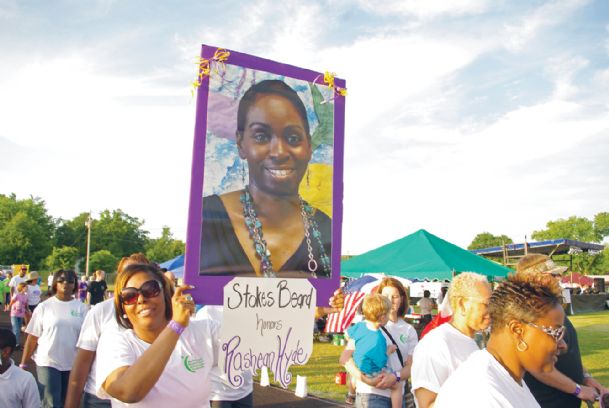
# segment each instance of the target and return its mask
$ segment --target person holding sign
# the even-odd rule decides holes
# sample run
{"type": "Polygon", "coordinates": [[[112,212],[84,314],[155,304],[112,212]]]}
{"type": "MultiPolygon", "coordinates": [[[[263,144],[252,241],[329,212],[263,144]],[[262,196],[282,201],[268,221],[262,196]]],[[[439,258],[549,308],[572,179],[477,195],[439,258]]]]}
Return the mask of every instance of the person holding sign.
{"type": "MultiPolygon", "coordinates": [[[[243,190],[204,197],[200,265],[200,275],[226,275],[305,278],[314,277],[331,277],[330,255],[331,219],[321,211],[313,207],[299,196],[299,185],[308,173],[308,165],[313,152],[310,128],[304,103],[293,89],[281,80],[264,80],[250,87],[240,100],[237,115],[236,141],[240,158],[247,164],[248,183],[243,190]]],[[[245,163],[241,174],[245,181],[245,163]]]]}
{"type": "Polygon", "coordinates": [[[193,288],[189,286],[178,287],[173,294],[170,284],[156,267],[148,264],[131,264],[124,268],[123,273],[119,275],[115,284],[115,305],[118,324],[127,330],[121,331],[103,332],[97,350],[97,378],[98,396],[112,396],[112,407],[165,407],[175,405],[178,401],[180,406],[209,407],[210,391],[210,370],[216,364],[218,349],[218,326],[209,320],[189,321],[195,307],[192,297],[182,291],[193,288]]]}

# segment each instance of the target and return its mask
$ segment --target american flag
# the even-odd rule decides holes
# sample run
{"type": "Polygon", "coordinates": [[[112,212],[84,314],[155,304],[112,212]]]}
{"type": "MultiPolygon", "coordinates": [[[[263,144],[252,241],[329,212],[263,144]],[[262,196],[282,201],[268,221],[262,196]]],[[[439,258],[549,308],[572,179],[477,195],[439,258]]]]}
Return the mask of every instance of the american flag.
{"type": "Polygon", "coordinates": [[[325,331],[327,333],[342,333],[349,326],[353,319],[359,305],[362,301],[366,293],[358,291],[346,294],[344,301],[344,307],[339,313],[332,313],[328,315],[325,331]]]}

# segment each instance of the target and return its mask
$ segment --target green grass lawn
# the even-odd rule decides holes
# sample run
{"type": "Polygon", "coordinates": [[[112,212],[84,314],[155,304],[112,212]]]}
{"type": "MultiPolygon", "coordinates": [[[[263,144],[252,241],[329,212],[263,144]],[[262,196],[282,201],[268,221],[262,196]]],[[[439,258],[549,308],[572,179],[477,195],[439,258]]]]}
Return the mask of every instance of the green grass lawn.
{"type": "MultiPolygon", "coordinates": [[[[609,386],[609,311],[605,311],[572,316],[570,318],[577,330],[581,353],[584,365],[591,373],[597,379],[605,386],[609,386]]],[[[306,366],[294,366],[290,369],[294,377],[290,389],[295,390],[296,375],[302,375],[307,376],[308,393],[318,396],[343,402],[347,387],[335,384],[335,374],[343,369],[338,363],[338,359],[344,347],[336,346],[330,343],[319,343],[315,342],[312,355],[306,366]]],[[[269,373],[271,377],[272,382],[272,373],[269,373]]]]}
{"type": "Polygon", "coordinates": [[[609,311],[598,312],[572,316],[570,318],[577,330],[581,354],[584,365],[595,378],[603,385],[609,386],[609,311]]]}

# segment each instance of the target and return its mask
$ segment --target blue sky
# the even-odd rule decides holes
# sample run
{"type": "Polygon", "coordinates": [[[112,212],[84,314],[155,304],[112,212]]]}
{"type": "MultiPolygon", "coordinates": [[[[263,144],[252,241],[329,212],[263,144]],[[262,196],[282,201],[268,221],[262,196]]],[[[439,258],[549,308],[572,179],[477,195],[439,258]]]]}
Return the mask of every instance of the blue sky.
{"type": "Polygon", "coordinates": [[[54,1],[44,2],[0,0],[0,193],[44,197],[52,216],[70,218],[82,211],[118,208],[143,219],[154,237],[166,224],[178,238],[185,238],[195,106],[189,92],[202,42],[320,71],[331,70],[347,80],[343,253],[357,254],[422,228],[464,247],[479,232],[488,231],[521,241],[549,220],[574,215],[590,217],[609,208],[609,2],[600,0],[514,1],[468,0],[434,1],[393,0],[265,1],[54,1]]]}

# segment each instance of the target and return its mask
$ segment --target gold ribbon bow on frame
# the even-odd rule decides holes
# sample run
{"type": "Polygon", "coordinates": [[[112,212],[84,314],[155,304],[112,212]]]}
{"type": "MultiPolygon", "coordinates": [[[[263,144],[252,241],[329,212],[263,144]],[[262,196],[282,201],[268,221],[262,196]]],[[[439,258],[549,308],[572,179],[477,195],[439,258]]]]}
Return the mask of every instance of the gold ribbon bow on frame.
{"type": "Polygon", "coordinates": [[[191,92],[193,97],[194,97],[195,92],[201,85],[204,78],[211,75],[211,62],[214,61],[218,63],[215,67],[213,71],[216,74],[221,75],[221,70],[224,74],[226,68],[225,63],[230,55],[230,52],[222,48],[218,48],[215,52],[212,58],[207,59],[200,57],[197,64],[199,68],[198,73],[197,79],[192,83],[192,88],[191,92]]]}
{"type": "MultiPolygon", "coordinates": [[[[333,73],[326,71],[323,78],[325,84],[334,91],[334,95],[331,99],[322,101],[321,103],[324,104],[333,100],[338,96],[342,96],[343,97],[347,96],[347,89],[340,87],[335,84],[335,73],[333,73]]],[[[316,83],[319,76],[312,82],[316,83]]]]}

